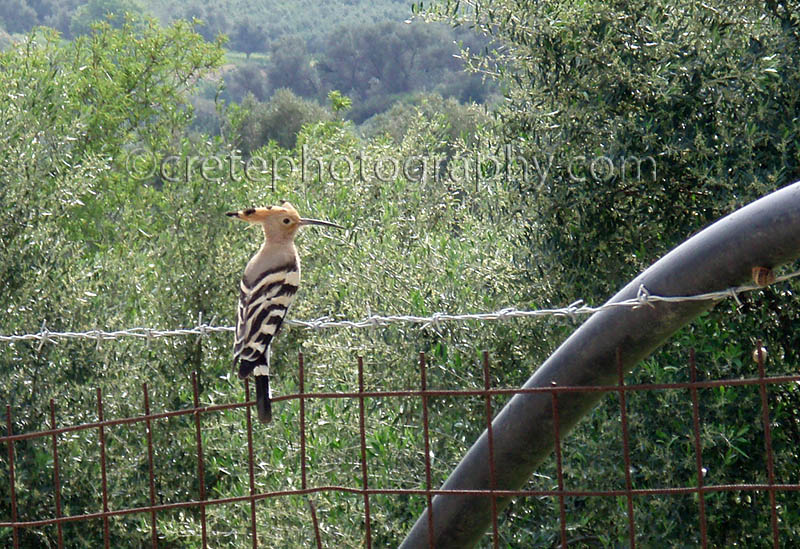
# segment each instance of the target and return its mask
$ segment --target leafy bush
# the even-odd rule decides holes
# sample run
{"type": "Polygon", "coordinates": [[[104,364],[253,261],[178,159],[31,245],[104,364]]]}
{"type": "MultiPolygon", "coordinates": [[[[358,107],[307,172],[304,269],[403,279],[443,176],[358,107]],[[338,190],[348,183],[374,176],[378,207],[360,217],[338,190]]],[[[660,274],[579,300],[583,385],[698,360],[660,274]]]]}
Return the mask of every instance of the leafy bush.
{"type": "Polygon", "coordinates": [[[249,155],[254,151],[273,140],[281,147],[289,149],[294,147],[298,134],[304,125],[331,119],[331,113],[313,101],[307,100],[299,97],[289,90],[283,89],[277,91],[270,100],[264,103],[257,102],[252,95],[246,97],[240,106],[243,112],[241,121],[237,127],[237,132],[240,136],[239,146],[245,155],[249,155]]]}

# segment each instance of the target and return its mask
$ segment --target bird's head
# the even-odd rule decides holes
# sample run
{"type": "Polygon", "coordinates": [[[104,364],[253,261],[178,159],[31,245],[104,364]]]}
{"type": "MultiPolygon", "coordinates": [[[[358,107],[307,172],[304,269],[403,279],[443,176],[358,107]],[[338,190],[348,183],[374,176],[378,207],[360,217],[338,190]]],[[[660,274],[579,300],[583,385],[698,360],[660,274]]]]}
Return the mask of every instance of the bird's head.
{"type": "Polygon", "coordinates": [[[343,227],[330,222],[313,219],[301,218],[296,210],[288,201],[284,201],[280,206],[271,206],[245,209],[226,213],[226,215],[246,221],[253,224],[258,224],[262,226],[266,237],[268,241],[292,240],[300,227],[308,225],[328,226],[343,229],[343,227]]]}

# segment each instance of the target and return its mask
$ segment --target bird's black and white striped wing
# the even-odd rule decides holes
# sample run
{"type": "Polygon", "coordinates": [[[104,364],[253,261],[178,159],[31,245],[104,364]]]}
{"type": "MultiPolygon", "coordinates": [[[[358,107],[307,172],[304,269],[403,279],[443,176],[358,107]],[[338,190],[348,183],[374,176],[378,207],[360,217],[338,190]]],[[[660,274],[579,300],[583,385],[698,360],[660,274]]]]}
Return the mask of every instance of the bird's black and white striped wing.
{"type": "Polygon", "coordinates": [[[268,356],[270,343],[279,330],[298,289],[300,275],[297,261],[262,273],[250,283],[245,276],[241,281],[234,349],[234,364],[239,361],[239,378],[246,378],[255,368],[263,368],[263,372],[257,370],[256,374],[268,375],[268,356]]]}

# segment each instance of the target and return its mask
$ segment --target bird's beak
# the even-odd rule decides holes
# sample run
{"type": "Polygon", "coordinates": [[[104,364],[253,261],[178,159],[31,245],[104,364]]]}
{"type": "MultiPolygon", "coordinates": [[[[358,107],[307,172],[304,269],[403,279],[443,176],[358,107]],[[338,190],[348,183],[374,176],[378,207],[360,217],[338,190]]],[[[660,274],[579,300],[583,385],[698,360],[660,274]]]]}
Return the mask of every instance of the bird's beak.
{"type": "Polygon", "coordinates": [[[341,226],[330,222],[320,220],[304,218],[300,218],[300,226],[312,225],[333,227],[340,229],[345,229],[341,226]]]}

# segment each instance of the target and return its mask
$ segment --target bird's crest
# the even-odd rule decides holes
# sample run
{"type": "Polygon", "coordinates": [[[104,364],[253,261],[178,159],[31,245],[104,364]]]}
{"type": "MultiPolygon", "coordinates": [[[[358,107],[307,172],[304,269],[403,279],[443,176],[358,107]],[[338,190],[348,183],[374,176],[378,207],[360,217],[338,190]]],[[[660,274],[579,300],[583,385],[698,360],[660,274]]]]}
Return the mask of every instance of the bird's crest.
{"type": "Polygon", "coordinates": [[[270,218],[281,215],[287,216],[295,223],[300,222],[300,217],[296,209],[287,201],[283,201],[281,205],[279,206],[253,207],[241,210],[228,212],[225,214],[230,217],[234,217],[252,223],[256,223],[260,224],[265,222],[270,218]]]}

